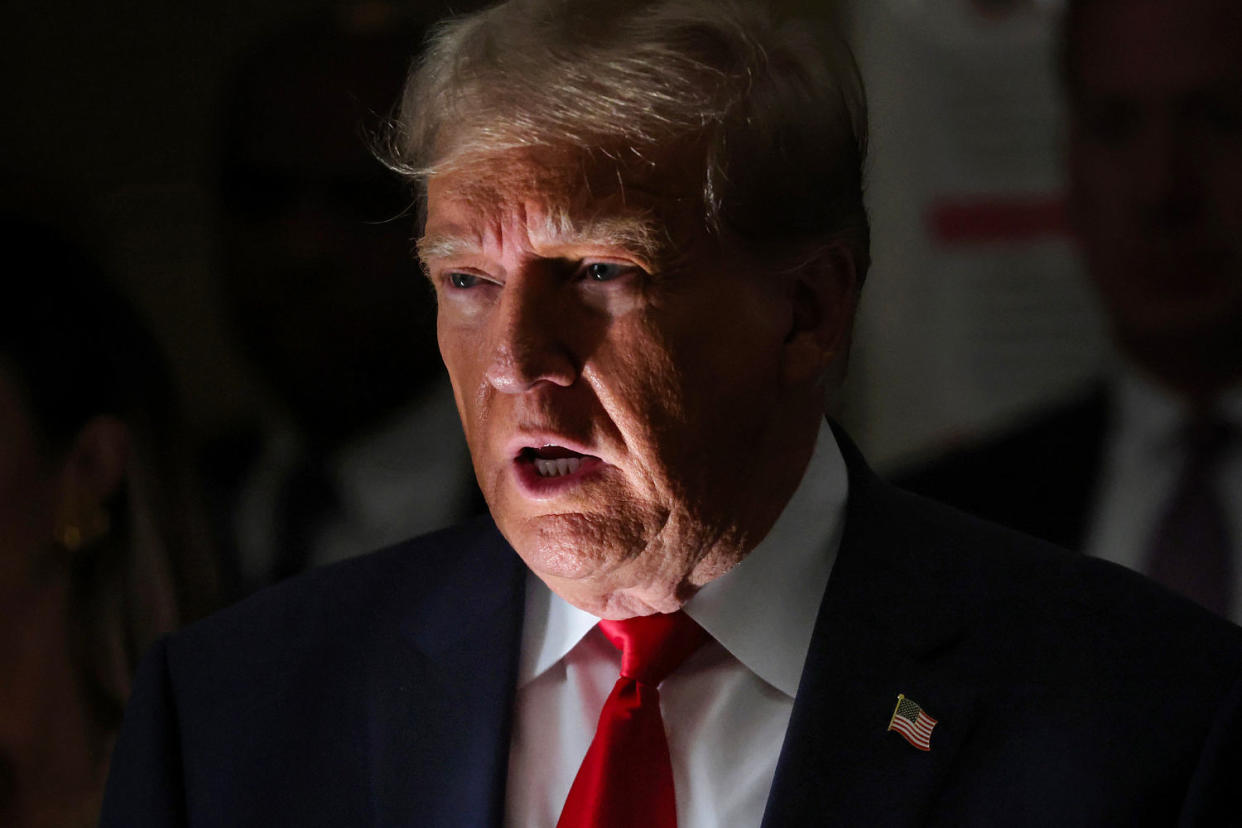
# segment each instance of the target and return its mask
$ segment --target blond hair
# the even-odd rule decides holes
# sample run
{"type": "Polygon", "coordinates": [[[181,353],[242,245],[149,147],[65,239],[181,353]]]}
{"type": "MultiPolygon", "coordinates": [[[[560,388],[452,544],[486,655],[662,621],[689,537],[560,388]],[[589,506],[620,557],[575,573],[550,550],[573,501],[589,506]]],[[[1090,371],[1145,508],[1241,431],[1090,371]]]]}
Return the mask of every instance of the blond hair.
{"type": "Polygon", "coordinates": [[[796,250],[844,241],[851,251],[860,282],[869,262],[869,229],[861,192],[867,139],[865,97],[849,48],[831,33],[796,21],[778,22],[762,5],[722,0],[511,0],[480,12],[442,23],[434,32],[423,58],[411,71],[385,153],[390,166],[417,182],[482,156],[542,147],[571,148],[625,162],[657,162],[664,147],[691,144],[701,149],[702,167],[697,171],[706,226],[748,244],[796,250]]]}

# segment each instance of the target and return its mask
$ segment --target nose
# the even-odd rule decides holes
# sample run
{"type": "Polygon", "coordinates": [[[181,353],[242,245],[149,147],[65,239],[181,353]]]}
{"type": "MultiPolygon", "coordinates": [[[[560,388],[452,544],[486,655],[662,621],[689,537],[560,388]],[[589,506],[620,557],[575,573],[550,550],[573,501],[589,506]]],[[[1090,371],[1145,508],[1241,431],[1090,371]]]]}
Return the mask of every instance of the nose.
{"type": "Polygon", "coordinates": [[[565,387],[572,385],[578,374],[578,369],[568,344],[567,334],[570,327],[572,311],[559,302],[554,285],[542,283],[538,279],[519,277],[509,280],[502,290],[499,304],[490,323],[491,359],[485,374],[488,383],[500,393],[519,394],[544,384],[565,387]]]}

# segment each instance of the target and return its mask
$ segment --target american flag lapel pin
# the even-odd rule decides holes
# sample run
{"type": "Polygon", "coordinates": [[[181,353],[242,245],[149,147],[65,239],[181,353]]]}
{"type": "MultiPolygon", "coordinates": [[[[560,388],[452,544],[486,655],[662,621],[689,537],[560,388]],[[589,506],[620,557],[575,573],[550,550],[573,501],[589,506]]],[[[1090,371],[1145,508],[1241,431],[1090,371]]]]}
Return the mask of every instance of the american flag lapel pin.
{"type": "Polygon", "coordinates": [[[930,739],[937,720],[927,715],[917,703],[902,694],[898,694],[896,706],[887,729],[889,731],[896,731],[913,746],[924,751],[930,751],[930,739]]]}

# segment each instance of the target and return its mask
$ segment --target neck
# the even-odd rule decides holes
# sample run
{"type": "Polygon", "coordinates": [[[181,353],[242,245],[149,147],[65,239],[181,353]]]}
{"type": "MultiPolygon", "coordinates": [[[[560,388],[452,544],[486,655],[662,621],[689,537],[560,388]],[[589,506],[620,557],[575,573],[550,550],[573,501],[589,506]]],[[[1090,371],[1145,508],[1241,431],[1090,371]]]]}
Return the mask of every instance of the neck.
{"type": "Polygon", "coordinates": [[[1242,382],[1242,343],[1207,343],[1196,341],[1169,342],[1120,337],[1120,344],[1125,355],[1158,383],[1176,395],[1186,400],[1192,409],[1207,410],[1222,393],[1242,382]]]}

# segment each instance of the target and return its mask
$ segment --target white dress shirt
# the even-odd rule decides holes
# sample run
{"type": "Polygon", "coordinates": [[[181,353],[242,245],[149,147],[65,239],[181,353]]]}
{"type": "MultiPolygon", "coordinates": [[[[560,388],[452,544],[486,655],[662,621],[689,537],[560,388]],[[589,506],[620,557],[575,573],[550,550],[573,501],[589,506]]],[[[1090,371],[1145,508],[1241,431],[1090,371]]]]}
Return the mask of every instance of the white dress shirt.
{"type": "MultiPolygon", "coordinates": [[[[1179,430],[1189,421],[1191,413],[1185,403],[1131,368],[1120,373],[1113,398],[1112,425],[1108,436],[1085,548],[1088,553],[1142,572],[1157,525],[1181,474],[1186,458],[1185,446],[1179,441],[1179,430]]],[[[1242,439],[1234,439],[1216,465],[1216,490],[1224,507],[1233,550],[1234,603],[1229,618],[1242,623],[1242,439]]],[[[1217,414],[1242,429],[1242,389],[1234,389],[1217,400],[1217,414]]]]}
{"type": "MultiPolygon", "coordinates": [[[[830,429],[822,426],[813,456],[797,490],[767,537],[732,571],[702,588],[684,608],[713,638],[660,686],[660,698],[672,762],[679,828],[742,827],[760,825],[815,622],[841,538],[848,485],[845,465],[830,429]]],[[[554,827],[575,776],[591,742],[603,705],[619,676],[620,654],[595,626],[599,619],[574,607],[551,592],[537,577],[529,574],[506,802],[506,824],[518,828],[554,827]]]]}

